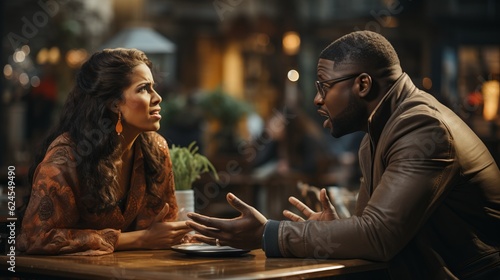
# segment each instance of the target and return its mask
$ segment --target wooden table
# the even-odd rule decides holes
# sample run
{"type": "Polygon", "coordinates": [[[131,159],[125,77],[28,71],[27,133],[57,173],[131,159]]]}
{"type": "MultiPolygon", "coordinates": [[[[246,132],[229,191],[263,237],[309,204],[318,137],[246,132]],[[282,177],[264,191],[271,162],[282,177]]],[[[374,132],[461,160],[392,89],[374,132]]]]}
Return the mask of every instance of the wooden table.
{"type": "MultiPolygon", "coordinates": [[[[359,278],[360,273],[369,273],[369,279],[386,279],[386,264],[357,259],[347,260],[328,260],[285,258],[266,258],[263,250],[254,250],[247,254],[237,257],[206,257],[190,256],[169,250],[155,250],[151,251],[126,251],[100,256],[16,256],[16,275],[36,278],[45,275],[49,279],[54,279],[58,277],[66,279],[160,279],[164,280],[173,279],[284,279],[288,278],[301,279],[336,276],[340,276],[344,279],[351,279],[347,276],[358,276],[354,279],[366,279],[365,277],[359,278]]],[[[7,257],[3,254],[0,258],[1,275],[10,276],[17,276],[8,270],[7,257]]]]}

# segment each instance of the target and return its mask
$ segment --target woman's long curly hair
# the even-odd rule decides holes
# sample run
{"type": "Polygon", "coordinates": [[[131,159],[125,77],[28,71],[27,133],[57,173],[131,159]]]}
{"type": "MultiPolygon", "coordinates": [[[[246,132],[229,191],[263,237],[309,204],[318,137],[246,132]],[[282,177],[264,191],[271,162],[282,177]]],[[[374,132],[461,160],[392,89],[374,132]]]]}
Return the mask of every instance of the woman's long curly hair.
{"type": "MultiPolygon", "coordinates": [[[[120,156],[120,142],[113,125],[117,119],[116,113],[112,112],[109,108],[115,102],[122,100],[122,93],[131,83],[130,78],[133,68],[141,64],[145,64],[152,70],[152,63],[143,52],[136,49],[120,49],[107,49],[94,53],[82,66],[76,78],[76,84],[69,94],[62,111],[59,122],[43,142],[40,150],[29,172],[29,183],[33,183],[34,172],[38,164],[42,161],[49,146],[60,134],[68,133],[75,147],[78,159],[71,163],[76,165],[79,183],[84,189],[83,203],[90,212],[101,212],[117,204],[117,169],[114,163],[120,156]]],[[[143,151],[147,192],[159,198],[157,185],[165,179],[165,156],[157,143],[153,143],[151,133],[144,132],[140,134],[136,140],[143,151]]]]}

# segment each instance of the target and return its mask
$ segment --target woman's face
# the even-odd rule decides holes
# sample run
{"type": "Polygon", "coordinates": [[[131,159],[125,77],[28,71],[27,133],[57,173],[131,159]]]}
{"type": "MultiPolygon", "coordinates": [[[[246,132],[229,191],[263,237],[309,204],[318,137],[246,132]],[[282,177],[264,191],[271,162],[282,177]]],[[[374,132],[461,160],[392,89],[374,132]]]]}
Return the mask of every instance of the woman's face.
{"type": "Polygon", "coordinates": [[[160,122],[161,116],[159,103],[163,100],[153,88],[154,82],[151,71],[148,66],[144,64],[140,64],[134,68],[130,76],[131,84],[123,92],[123,100],[119,103],[118,108],[122,114],[123,133],[139,133],[147,131],[157,131],[160,127],[160,122]]]}

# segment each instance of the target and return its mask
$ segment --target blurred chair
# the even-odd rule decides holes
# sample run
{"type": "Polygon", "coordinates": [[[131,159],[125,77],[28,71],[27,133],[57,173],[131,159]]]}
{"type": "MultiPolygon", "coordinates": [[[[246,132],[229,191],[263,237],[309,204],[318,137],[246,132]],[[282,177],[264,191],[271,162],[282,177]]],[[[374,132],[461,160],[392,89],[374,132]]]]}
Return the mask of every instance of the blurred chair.
{"type": "MultiPolygon", "coordinates": [[[[352,192],[348,191],[346,188],[342,188],[337,186],[332,186],[325,188],[327,189],[327,193],[338,214],[342,218],[347,218],[351,216],[354,210],[355,205],[357,197],[357,195],[352,192]]],[[[297,182],[297,188],[300,193],[299,199],[314,211],[318,212],[322,211],[322,207],[319,196],[320,196],[320,188],[301,182],[297,182]]]]}

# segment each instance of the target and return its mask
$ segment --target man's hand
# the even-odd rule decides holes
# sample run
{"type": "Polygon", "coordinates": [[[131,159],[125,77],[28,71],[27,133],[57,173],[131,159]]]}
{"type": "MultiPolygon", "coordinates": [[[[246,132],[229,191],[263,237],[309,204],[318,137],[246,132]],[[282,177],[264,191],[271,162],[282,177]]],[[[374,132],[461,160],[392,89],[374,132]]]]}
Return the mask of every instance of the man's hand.
{"type": "Polygon", "coordinates": [[[228,193],[226,198],[230,205],[241,213],[239,217],[231,219],[226,219],[214,218],[194,213],[187,213],[188,217],[194,221],[186,221],[187,225],[199,233],[193,236],[198,240],[205,243],[216,245],[216,240],[219,239],[219,245],[228,246],[244,249],[254,249],[261,248],[262,236],[267,219],[259,212],[255,208],[248,205],[231,193],[228,193]]]}
{"type": "MultiPolygon", "coordinates": [[[[327,221],[339,219],[339,217],[333,205],[330,201],[325,188],[322,188],[320,192],[319,198],[322,206],[322,212],[316,212],[312,210],[298,199],[294,197],[289,197],[289,202],[301,212],[309,220],[327,221]]],[[[283,210],[283,215],[287,218],[293,221],[303,221],[305,219],[287,210],[283,210]]]]}

